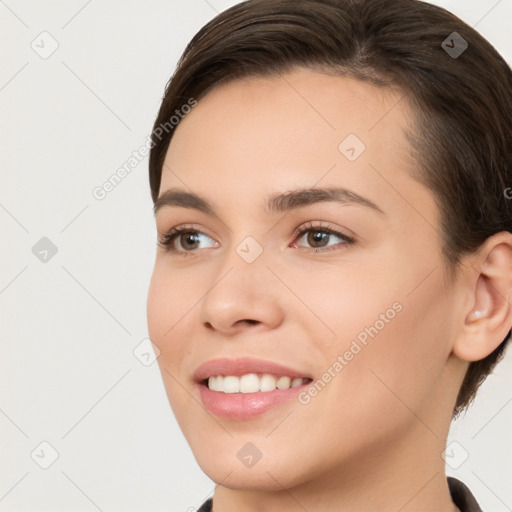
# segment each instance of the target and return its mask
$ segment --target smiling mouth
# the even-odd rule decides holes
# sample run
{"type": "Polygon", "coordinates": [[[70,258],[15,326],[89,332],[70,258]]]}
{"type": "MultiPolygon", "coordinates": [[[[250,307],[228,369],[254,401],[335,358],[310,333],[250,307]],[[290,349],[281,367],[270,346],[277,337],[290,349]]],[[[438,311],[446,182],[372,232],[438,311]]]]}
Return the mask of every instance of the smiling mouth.
{"type": "Polygon", "coordinates": [[[240,376],[228,375],[220,375],[212,376],[200,382],[210,390],[228,394],[243,393],[263,393],[278,390],[284,390],[301,386],[312,381],[311,378],[296,377],[294,378],[284,375],[275,375],[264,373],[248,373],[240,376]]]}

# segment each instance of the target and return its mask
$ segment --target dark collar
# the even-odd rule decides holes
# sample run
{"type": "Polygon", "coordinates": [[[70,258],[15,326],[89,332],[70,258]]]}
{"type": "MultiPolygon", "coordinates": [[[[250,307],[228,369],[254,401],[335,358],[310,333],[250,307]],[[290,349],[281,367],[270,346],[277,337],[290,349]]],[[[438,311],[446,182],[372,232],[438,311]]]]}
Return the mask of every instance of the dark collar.
{"type": "MultiPolygon", "coordinates": [[[[450,493],[453,501],[460,510],[462,512],[483,512],[470,490],[464,483],[453,477],[447,477],[450,493]]],[[[210,498],[204,502],[197,512],[212,512],[212,498],[210,498]]]]}
{"type": "Polygon", "coordinates": [[[452,499],[456,506],[463,512],[482,512],[482,510],[468,487],[463,482],[453,477],[447,476],[448,484],[452,499]]]}

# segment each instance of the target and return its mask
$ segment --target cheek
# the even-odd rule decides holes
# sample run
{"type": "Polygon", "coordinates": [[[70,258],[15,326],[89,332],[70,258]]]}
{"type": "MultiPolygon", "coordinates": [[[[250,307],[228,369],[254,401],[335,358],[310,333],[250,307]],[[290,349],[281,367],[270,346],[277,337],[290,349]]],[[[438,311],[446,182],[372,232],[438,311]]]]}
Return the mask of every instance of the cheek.
{"type": "Polygon", "coordinates": [[[380,268],[368,266],[362,267],[348,263],[335,268],[330,266],[321,272],[310,273],[306,276],[289,276],[288,280],[294,283],[294,293],[307,304],[307,309],[299,302],[289,313],[300,313],[299,321],[315,339],[321,340],[322,348],[328,354],[333,355],[334,351],[342,351],[349,346],[351,341],[359,335],[363,339],[366,328],[379,321],[380,316],[390,310],[388,315],[391,319],[397,313],[392,308],[393,304],[398,301],[400,285],[396,283],[383,283],[382,272],[380,268]]]}
{"type": "Polygon", "coordinates": [[[175,382],[172,376],[178,377],[178,370],[180,366],[186,359],[188,345],[186,341],[189,337],[182,335],[193,314],[193,307],[200,295],[196,292],[191,291],[178,279],[161,265],[156,264],[148,290],[147,305],[147,320],[149,337],[161,352],[157,360],[161,371],[166,390],[169,396],[175,386],[175,382]]]}
{"type": "Polygon", "coordinates": [[[439,269],[424,280],[433,268],[395,263],[366,269],[365,272],[355,271],[334,273],[330,270],[330,279],[324,279],[324,286],[308,286],[303,282],[297,285],[297,291],[306,297],[308,305],[315,315],[309,323],[308,331],[314,325],[321,326],[315,337],[318,341],[315,352],[322,364],[322,370],[337,374],[331,391],[323,395],[334,403],[345,403],[352,411],[373,410],[376,416],[383,414],[389,417],[389,408],[396,412],[395,417],[404,419],[412,415],[402,401],[414,410],[419,409],[435,388],[450,352],[449,336],[450,296],[444,286],[439,269]],[[333,367],[342,355],[342,366],[333,367]],[[422,283],[417,288],[410,283],[422,283]]]}
{"type": "MultiPolygon", "coordinates": [[[[156,262],[148,290],[147,307],[147,319],[149,336],[152,341],[160,350],[160,354],[157,360],[161,371],[163,380],[168,394],[178,395],[182,385],[191,385],[184,380],[190,377],[191,366],[190,361],[195,340],[199,339],[198,333],[201,328],[198,318],[198,313],[202,299],[208,290],[208,281],[202,273],[196,270],[191,271],[169,268],[172,264],[164,258],[156,262]]],[[[190,400],[189,396],[185,393],[184,398],[190,400]]]]}
{"type": "Polygon", "coordinates": [[[159,350],[164,350],[170,344],[170,340],[175,336],[175,331],[180,328],[180,323],[185,320],[188,313],[200,296],[200,292],[192,286],[188,286],[179,272],[170,272],[166,267],[165,262],[156,262],[148,290],[147,311],[148,326],[150,337],[155,344],[159,340],[163,343],[159,350]]]}
{"type": "Polygon", "coordinates": [[[172,293],[168,292],[173,289],[168,289],[164,280],[166,276],[159,270],[158,265],[155,265],[148,290],[147,305],[147,311],[148,329],[151,340],[162,350],[161,343],[163,337],[171,325],[168,315],[172,308],[172,293]]]}
{"type": "Polygon", "coordinates": [[[368,338],[368,343],[359,356],[358,370],[349,373],[356,380],[352,383],[363,393],[367,393],[366,398],[368,402],[382,405],[388,417],[391,410],[394,416],[405,420],[414,418],[410,410],[419,413],[436,391],[437,387],[450,352],[449,335],[449,297],[443,294],[442,285],[433,281],[430,287],[425,284],[424,288],[415,290],[414,293],[398,295],[401,309],[388,323],[382,324],[372,321],[373,327],[383,326],[375,336],[368,338]]]}
{"type": "Polygon", "coordinates": [[[157,262],[155,266],[148,291],[147,304],[147,313],[148,331],[150,339],[160,349],[160,354],[157,360],[168,399],[172,409],[179,422],[182,417],[180,411],[184,410],[190,401],[190,396],[182,391],[182,378],[179,373],[180,366],[186,358],[187,345],[184,336],[179,334],[186,325],[188,319],[187,313],[197,300],[197,293],[192,297],[188,297],[186,293],[180,293],[187,289],[163,265],[157,262]]]}

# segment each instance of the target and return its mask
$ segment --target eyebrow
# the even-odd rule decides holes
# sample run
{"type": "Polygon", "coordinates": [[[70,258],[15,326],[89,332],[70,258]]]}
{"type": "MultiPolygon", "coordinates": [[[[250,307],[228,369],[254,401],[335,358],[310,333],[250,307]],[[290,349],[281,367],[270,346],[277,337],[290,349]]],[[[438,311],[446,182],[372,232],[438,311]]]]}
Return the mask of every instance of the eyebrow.
{"type": "MultiPolygon", "coordinates": [[[[298,189],[282,193],[275,193],[269,196],[267,203],[267,212],[272,213],[285,212],[312,204],[324,202],[333,202],[345,205],[359,205],[367,207],[385,216],[384,211],[372,201],[354,192],[344,188],[335,186],[330,187],[310,188],[298,189]]],[[[162,207],[169,206],[188,208],[198,210],[211,216],[218,217],[218,216],[211,204],[206,200],[198,195],[181,189],[174,188],[166,191],[159,196],[154,205],[153,210],[155,215],[162,207]]]]}

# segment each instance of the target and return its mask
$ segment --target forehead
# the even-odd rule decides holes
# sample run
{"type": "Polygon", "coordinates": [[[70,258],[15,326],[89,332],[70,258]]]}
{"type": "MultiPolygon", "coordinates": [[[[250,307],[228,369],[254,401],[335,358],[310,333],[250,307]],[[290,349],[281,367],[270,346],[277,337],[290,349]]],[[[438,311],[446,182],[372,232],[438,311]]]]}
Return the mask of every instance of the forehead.
{"type": "MultiPolygon", "coordinates": [[[[270,78],[254,77],[236,80],[215,87],[184,118],[176,128],[170,145],[167,164],[177,160],[184,163],[190,161],[200,164],[202,155],[208,155],[209,161],[215,153],[220,158],[225,155],[233,159],[264,163],[273,159],[273,165],[285,168],[312,154],[323,160],[340,157],[339,144],[350,134],[356,135],[366,147],[365,160],[371,152],[382,157],[385,149],[392,142],[395,156],[405,156],[410,152],[405,140],[403,131],[411,119],[407,106],[399,91],[388,88],[381,88],[349,78],[322,74],[300,68],[289,73],[270,78]],[[286,162],[279,162],[286,154],[286,162]],[[406,150],[397,154],[400,149],[406,150]]],[[[349,168],[356,168],[358,164],[354,162],[349,168]]]]}
{"type": "Polygon", "coordinates": [[[390,125],[403,125],[410,121],[410,112],[406,101],[400,101],[405,97],[404,92],[395,87],[381,87],[352,78],[323,73],[301,68],[292,71],[267,77],[248,77],[232,80],[215,86],[199,103],[199,108],[194,108],[179,125],[181,132],[184,125],[189,124],[189,120],[201,116],[203,122],[207,118],[213,125],[234,120],[234,114],[247,117],[247,125],[251,122],[273,120],[272,125],[288,120],[295,124],[298,116],[316,130],[336,131],[350,128],[363,134],[373,131],[386,117],[388,129],[390,125]]]}
{"type": "Polygon", "coordinates": [[[341,185],[374,199],[378,204],[422,201],[432,212],[424,212],[428,216],[435,210],[430,191],[410,177],[407,171],[417,166],[404,132],[412,125],[412,116],[407,102],[400,90],[378,87],[351,78],[329,75],[301,69],[271,78],[250,78],[228,82],[213,89],[184,118],[175,130],[164,164],[160,193],[171,187],[189,188],[205,197],[226,195],[226,199],[232,200],[235,191],[240,204],[258,195],[267,197],[269,190],[284,191],[296,186],[341,185]]]}

